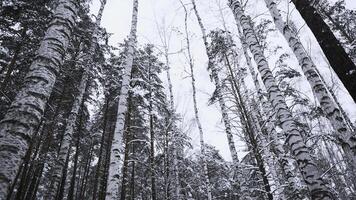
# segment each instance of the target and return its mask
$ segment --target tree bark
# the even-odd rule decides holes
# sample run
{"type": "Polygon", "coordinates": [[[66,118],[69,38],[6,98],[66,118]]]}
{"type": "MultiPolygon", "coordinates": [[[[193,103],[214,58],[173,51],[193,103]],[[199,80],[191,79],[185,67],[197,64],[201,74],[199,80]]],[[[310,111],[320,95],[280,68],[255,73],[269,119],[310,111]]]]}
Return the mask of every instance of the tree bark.
{"type": "Polygon", "coordinates": [[[186,8],[182,2],[181,3],[185,11],[185,22],[184,20],[185,26],[185,33],[188,57],[188,59],[190,70],[190,75],[191,79],[193,104],[195,117],[195,120],[197,124],[199,132],[200,144],[201,151],[202,157],[204,174],[205,182],[207,190],[207,198],[208,200],[212,200],[211,185],[209,177],[207,158],[206,149],[204,139],[204,135],[199,115],[197,102],[196,95],[195,77],[194,74],[194,66],[193,59],[191,54],[190,43],[189,37],[187,20],[188,18],[188,12],[186,8]]]}
{"type": "Polygon", "coordinates": [[[342,114],[337,105],[333,100],[331,95],[328,91],[328,88],[324,84],[322,80],[316,70],[315,71],[316,67],[314,63],[307,53],[299,39],[297,33],[290,28],[286,22],[284,22],[280,13],[274,0],[265,0],[266,4],[279,31],[283,34],[291,49],[294,53],[297,58],[300,65],[311,87],[314,94],[317,98],[323,111],[333,127],[337,133],[337,136],[349,160],[353,160],[356,168],[356,162],[355,158],[356,152],[356,136],[352,136],[351,130],[349,130],[346,122],[343,118],[342,114]],[[354,150],[354,156],[352,152],[352,151],[354,150]]]}
{"type": "MultiPolygon", "coordinates": [[[[231,156],[232,156],[235,173],[241,173],[240,171],[239,162],[236,151],[233,139],[230,120],[229,118],[225,100],[222,95],[221,93],[222,89],[218,72],[213,59],[213,55],[210,54],[209,49],[206,31],[196,6],[195,0],[191,0],[196,17],[202,33],[202,36],[208,59],[208,69],[210,69],[214,84],[215,84],[215,89],[217,92],[218,99],[220,107],[222,113],[222,117],[225,127],[225,131],[228,137],[228,142],[233,144],[229,144],[230,150],[231,156]]],[[[240,188],[239,181],[237,176],[234,176],[234,189],[237,194],[241,194],[240,188]]],[[[239,198],[240,197],[236,194],[235,199],[238,200],[239,198]]]]}
{"type": "Polygon", "coordinates": [[[255,32],[251,26],[249,18],[244,13],[238,0],[229,0],[229,4],[234,14],[236,20],[241,26],[248,45],[255,59],[264,84],[269,94],[272,105],[280,122],[281,127],[286,135],[286,141],[291,151],[292,155],[296,158],[298,167],[300,168],[304,180],[308,187],[312,199],[325,200],[334,199],[333,195],[322,178],[320,173],[311,155],[309,150],[304,142],[301,134],[298,130],[293,119],[290,111],[281,92],[276,84],[275,78],[269,68],[268,63],[258,42],[255,32]]]}
{"type": "Polygon", "coordinates": [[[331,66],[342,82],[352,97],[355,102],[356,100],[356,67],[355,65],[329,27],[318,12],[313,6],[311,0],[299,1],[301,0],[292,0],[296,8],[299,12],[313,33],[322,49],[331,66]]]}
{"type": "Polygon", "coordinates": [[[116,123],[115,127],[114,136],[112,143],[110,159],[110,163],[108,180],[106,192],[107,192],[106,197],[107,200],[114,200],[119,198],[119,194],[120,172],[121,172],[120,167],[120,153],[122,153],[123,142],[122,141],[122,137],[124,130],[125,120],[125,116],[127,109],[128,92],[130,87],[131,74],[133,62],[136,43],[137,22],[138,12],[138,0],[133,0],[133,10],[132,15],[131,30],[129,38],[128,43],[125,61],[123,65],[124,71],[122,78],[122,85],[120,91],[116,123]]]}
{"type": "Polygon", "coordinates": [[[24,80],[25,86],[20,90],[12,103],[3,120],[0,121],[0,157],[2,161],[0,164],[0,199],[5,199],[9,188],[15,177],[18,169],[29,145],[33,133],[40,122],[47,102],[52,90],[60,67],[63,61],[63,56],[66,52],[77,14],[78,2],[74,0],[60,0],[54,12],[54,18],[51,23],[39,48],[37,56],[35,60],[31,65],[28,73],[24,80]]]}

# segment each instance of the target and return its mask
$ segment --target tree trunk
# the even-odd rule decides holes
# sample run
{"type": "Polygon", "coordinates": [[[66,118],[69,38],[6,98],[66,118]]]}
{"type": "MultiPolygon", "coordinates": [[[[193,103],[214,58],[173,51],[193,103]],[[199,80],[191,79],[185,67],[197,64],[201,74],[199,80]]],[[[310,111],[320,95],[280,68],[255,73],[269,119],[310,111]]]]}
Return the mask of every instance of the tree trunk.
{"type": "Polygon", "coordinates": [[[131,26],[131,30],[128,42],[127,50],[124,64],[124,72],[122,76],[122,85],[120,91],[118,107],[116,123],[115,127],[114,136],[112,143],[110,159],[110,163],[108,180],[106,192],[107,192],[106,197],[107,200],[114,200],[119,198],[119,194],[120,172],[121,172],[120,167],[120,155],[122,152],[123,143],[122,141],[122,137],[124,130],[125,120],[125,116],[127,109],[128,92],[130,87],[131,72],[132,68],[136,43],[137,22],[138,12],[138,0],[133,0],[133,9],[131,26]]]}
{"type": "Polygon", "coordinates": [[[296,158],[298,166],[299,167],[310,192],[312,199],[324,200],[333,199],[333,194],[327,187],[311,155],[309,150],[304,142],[301,134],[298,130],[295,124],[290,111],[281,92],[276,84],[276,81],[269,68],[268,63],[259,44],[253,28],[250,23],[250,19],[244,14],[239,1],[235,0],[229,0],[229,4],[235,16],[236,21],[241,25],[247,43],[255,59],[264,84],[269,94],[272,105],[280,122],[281,127],[286,135],[286,142],[291,150],[292,154],[296,158]]]}
{"type": "Polygon", "coordinates": [[[78,5],[77,1],[71,0],[60,0],[54,12],[54,18],[51,23],[39,48],[36,60],[31,64],[29,72],[25,79],[25,86],[20,90],[12,103],[3,120],[0,121],[0,157],[2,161],[0,164],[0,199],[5,199],[8,192],[9,187],[12,183],[16,175],[16,173],[28,148],[33,133],[40,122],[49,97],[52,91],[60,66],[63,61],[63,56],[67,49],[73,26],[76,18],[78,5]]]}
{"type": "Polygon", "coordinates": [[[73,171],[70,183],[70,185],[68,193],[67,200],[73,200],[74,196],[74,190],[76,183],[77,169],[79,153],[79,149],[80,139],[79,134],[76,143],[76,150],[74,158],[73,171]]]}
{"type": "MultiPolygon", "coordinates": [[[[195,0],[191,0],[195,14],[197,18],[202,34],[202,36],[208,59],[208,69],[210,69],[214,82],[217,93],[219,103],[222,114],[222,118],[225,126],[225,131],[228,137],[228,141],[234,143],[232,139],[231,139],[230,141],[229,136],[232,138],[232,134],[231,125],[225,101],[221,93],[222,89],[219,76],[218,75],[218,71],[213,60],[213,55],[210,54],[209,49],[206,32],[206,30],[203,24],[203,23],[196,6],[195,0]]],[[[231,148],[233,146],[229,145],[231,154],[233,159],[233,162],[235,173],[240,173],[239,161],[237,155],[235,147],[231,148]]],[[[237,194],[241,194],[239,182],[238,177],[234,176],[234,189],[237,194]]],[[[239,199],[239,195],[235,195],[235,199],[239,199]]]]}
{"type": "Polygon", "coordinates": [[[95,53],[96,43],[97,40],[96,35],[99,29],[103,11],[105,6],[106,0],[102,0],[100,8],[92,35],[90,46],[88,54],[86,54],[86,58],[84,58],[86,64],[91,67],[86,66],[83,72],[79,86],[78,93],[76,97],[72,106],[72,109],[68,118],[63,138],[62,144],[61,144],[58,156],[58,163],[55,167],[53,172],[53,176],[54,184],[50,190],[52,190],[51,194],[54,198],[54,191],[58,186],[60,178],[60,174],[62,173],[64,166],[65,158],[69,151],[72,139],[72,135],[74,134],[74,130],[80,108],[83,102],[83,99],[87,86],[89,80],[90,70],[92,70],[93,57],[95,53]]]}
{"type": "Polygon", "coordinates": [[[150,65],[148,70],[149,92],[149,121],[150,141],[150,166],[151,186],[151,200],[156,200],[156,187],[155,182],[156,178],[155,171],[155,149],[154,142],[155,138],[154,125],[153,103],[153,85],[151,81],[152,81],[151,67],[150,65]]]}
{"type": "Polygon", "coordinates": [[[200,144],[201,151],[202,157],[204,174],[205,182],[207,190],[207,198],[208,200],[212,200],[211,187],[209,176],[207,158],[206,152],[205,148],[204,135],[202,127],[199,116],[197,101],[196,96],[195,76],[194,75],[194,65],[190,47],[190,41],[189,37],[187,20],[188,18],[188,12],[186,8],[182,2],[181,3],[185,11],[185,22],[184,20],[185,26],[185,33],[188,57],[189,67],[190,65],[190,73],[192,88],[192,93],[194,112],[195,116],[195,120],[197,124],[199,132],[200,144]]]}
{"type": "Polygon", "coordinates": [[[321,16],[316,9],[312,6],[312,1],[308,0],[302,1],[296,0],[292,0],[296,8],[299,12],[313,33],[322,49],[331,66],[342,82],[347,90],[348,90],[354,101],[356,101],[356,67],[355,65],[333,33],[328,25],[326,24],[321,16]]]}
{"type": "Polygon", "coordinates": [[[238,86],[237,80],[232,69],[232,67],[228,58],[225,54],[225,59],[227,68],[230,75],[230,80],[232,88],[237,105],[241,121],[244,131],[247,135],[246,134],[246,139],[250,144],[250,148],[256,160],[257,166],[261,174],[262,179],[265,192],[269,200],[273,200],[273,196],[271,192],[271,188],[268,179],[263,158],[262,158],[260,146],[259,142],[257,138],[260,134],[259,130],[252,125],[253,122],[257,122],[253,118],[256,113],[248,113],[247,109],[245,104],[248,104],[248,99],[243,99],[241,94],[239,84],[238,86]]]}
{"type": "Polygon", "coordinates": [[[104,115],[103,124],[103,131],[102,133],[100,145],[98,159],[94,180],[92,199],[95,200],[97,199],[98,193],[98,189],[100,186],[100,180],[103,175],[102,171],[103,165],[103,161],[104,163],[105,159],[103,159],[106,151],[105,150],[105,141],[108,133],[106,128],[108,120],[108,116],[109,102],[110,102],[108,97],[105,102],[105,109],[103,115],[104,115]]]}
{"type": "MultiPolygon", "coordinates": [[[[279,135],[276,131],[273,123],[268,122],[264,125],[266,128],[265,132],[270,135],[272,139],[271,139],[273,147],[269,149],[274,152],[277,157],[278,163],[283,173],[282,173],[286,181],[288,186],[284,190],[284,194],[288,197],[296,199],[300,199],[300,192],[295,183],[294,179],[294,175],[288,162],[285,152],[281,143],[279,135]]],[[[252,65],[251,58],[248,54],[248,47],[244,38],[240,25],[237,26],[240,37],[240,41],[241,41],[244,54],[247,64],[249,70],[259,97],[257,98],[261,100],[260,109],[266,121],[267,121],[269,117],[264,115],[270,113],[267,108],[271,107],[269,103],[265,101],[262,95],[262,89],[257,76],[254,69],[252,65]]],[[[257,105],[257,101],[255,104],[257,105]]],[[[258,109],[260,108],[255,108],[258,109]]]]}
{"type": "Polygon", "coordinates": [[[128,169],[130,149],[130,141],[132,140],[131,133],[131,96],[129,93],[128,106],[128,110],[126,115],[125,126],[125,135],[126,133],[125,142],[125,148],[122,175],[121,192],[121,196],[120,200],[124,200],[126,199],[126,195],[128,182],[128,169]]]}
{"type": "Polygon", "coordinates": [[[331,94],[328,93],[328,88],[324,85],[322,80],[316,70],[315,71],[316,67],[312,60],[309,56],[304,48],[301,43],[296,32],[291,29],[286,22],[284,22],[280,13],[274,0],[265,0],[265,1],[275,23],[280,32],[283,34],[291,49],[294,53],[297,58],[300,65],[311,87],[314,94],[317,98],[320,103],[320,105],[326,116],[337,133],[337,136],[349,160],[353,160],[356,168],[356,162],[355,158],[356,152],[356,137],[352,135],[350,130],[349,130],[346,122],[343,118],[342,114],[338,108],[337,104],[333,100],[331,94]],[[352,150],[354,150],[355,155],[352,155],[352,150]]]}

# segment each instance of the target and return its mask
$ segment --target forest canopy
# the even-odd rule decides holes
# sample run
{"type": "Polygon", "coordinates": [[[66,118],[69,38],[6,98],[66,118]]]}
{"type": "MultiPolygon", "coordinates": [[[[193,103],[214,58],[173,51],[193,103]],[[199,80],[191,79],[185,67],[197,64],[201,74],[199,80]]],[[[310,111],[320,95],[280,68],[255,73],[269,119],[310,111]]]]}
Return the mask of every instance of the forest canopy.
{"type": "Polygon", "coordinates": [[[0,5],[0,200],[11,200],[106,200],[307,200],[345,200],[356,199],[356,54],[356,3],[351,0],[210,0],[121,0],[1,0],[0,5]]]}

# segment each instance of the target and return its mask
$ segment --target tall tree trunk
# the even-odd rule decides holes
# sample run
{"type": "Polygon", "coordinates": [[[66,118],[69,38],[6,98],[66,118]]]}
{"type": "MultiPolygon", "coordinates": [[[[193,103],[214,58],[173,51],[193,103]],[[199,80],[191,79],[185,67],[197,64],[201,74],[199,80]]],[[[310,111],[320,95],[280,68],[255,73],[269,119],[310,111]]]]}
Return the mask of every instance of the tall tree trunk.
{"type": "Polygon", "coordinates": [[[122,140],[122,136],[124,131],[125,119],[127,108],[128,93],[130,85],[131,73],[133,62],[136,43],[137,22],[138,12],[138,0],[133,0],[133,10],[132,15],[131,30],[129,38],[127,45],[127,50],[124,65],[123,63],[124,71],[122,77],[122,85],[120,91],[118,107],[116,123],[115,127],[114,136],[111,149],[110,162],[109,173],[106,193],[106,200],[114,200],[119,198],[119,194],[120,172],[120,155],[122,152],[123,143],[122,140]]]}
{"type": "Polygon", "coordinates": [[[286,22],[284,22],[280,13],[274,0],[265,0],[265,1],[275,23],[280,32],[283,34],[291,49],[294,53],[297,58],[300,65],[311,87],[314,94],[317,98],[320,103],[320,105],[326,116],[337,133],[338,138],[349,160],[353,160],[356,168],[356,162],[355,158],[356,152],[356,136],[353,136],[348,128],[347,124],[343,118],[342,114],[338,108],[337,104],[333,100],[331,94],[328,93],[328,88],[324,85],[322,80],[316,70],[316,66],[305,50],[300,41],[296,32],[291,29],[286,22]],[[354,150],[354,156],[352,150],[354,150]]]}
{"type": "Polygon", "coordinates": [[[152,79],[151,66],[149,65],[148,73],[149,89],[149,121],[150,141],[150,164],[151,192],[151,200],[156,200],[156,187],[155,183],[156,179],[155,170],[155,144],[154,139],[155,141],[154,123],[153,104],[153,86],[152,79]]]}
{"type": "Polygon", "coordinates": [[[80,108],[83,103],[83,99],[87,84],[89,75],[87,70],[85,70],[82,76],[82,78],[79,87],[79,92],[75,98],[70,114],[67,121],[64,134],[56,162],[57,162],[52,173],[53,180],[53,184],[50,188],[50,193],[51,199],[54,199],[56,194],[56,190],[58,189],[62,177],[61,176],[65,167],[66,159],[70,149],[72,138],[72,136],[74,133],[75,126],[80,108]]]}
{"type": "MultiPolygon", "coordinates": [[[[52,199],[58,200],[62,200],[64,196],[64,194],[66,182],[69,161],[70,156],[70,152],[68,152],[66,156],[66,157],[63,170],[62,170],[61,174],[60,178],[61,177],[59,185],[59,188],[57,188],[56,196],[52,199]]],[[[69,148],[71,148],[70,146],[69,148]]]]}
{"type": "Polygon", "coordinates": [[[190,73],[192,89],[193,106],[194,108],[195,120],[197,124],[199,132],[200,144],[201,151],[202,157],[205,182],[207,190],[207,198],[208,200],[212,200],[211,184],[210,182],[208,168],[206,149],[204,139],[204,135],[199,115],[197,102],[196,95],[195,77],[194,74],[194,65],[190,47],[190,41],[189,37],[187,19],[188,21],[188,12],[186,8],[182,2],[181,3],[185,12],[185,22],[184,20],[185,28],[185,36],[187,48],[188,60],[190,69],[190,73]]]}
{"type": "Polygon", "coordinates": [[[86,90],[89,79],[90,74],[90,70],[92,70],[93,62],[93,57],[95,53],[96,45],[97,38],[96,37],[101,21],[103,11],[105,6],[106,0],[102,0],[100,8],[92,35],[89,51],[85,58],[85,63],[91,67],[85,66],[81,79],[79,86],[78,93],[74,100],[67,122],[62,142],[59,152],[56,165],[53,172],[53,185],[50,189],[51,191],[50,193],[53,200],[55,193],[55,191],[58,187],[59,181],[64,167],[65,159],[69,151],[72,139],[72,135],[74,134],[74,130],[80,108],[83,102],[83,98],[86,90]]]}
{"type": "Polygon", "coordinates": [[[80,184],[79,191],[79,196],[75,199],[86,199],[87,197],[86,193],[88,184],[90,164],[92,160],[93,154],[93,143],[92,141],[89,147],[89,152],[87,158],[85,160],[84,166],[84,170],[83,174],[82,183],[80,184]]]}
{"type": "MultiPolygon", "coordinates": [[[[106,196],[107,184],[108,177],[110,164],[110,159],[111,149],[114,132],[115,126],[115,122],[110,120],[107,129],[108,135],[106,139],[105,140],[105,146],[104,161],[102,169],[102,176],[100,181],[99,194],[99,200],[105,200],[106,196]]],[[[116,114],[113,114],[115,112],[116,113],[117,113],[118,102],[113,105],[113,109],[112,109],[113,113],[110,115],[109,119],[114,119],[116,118],[116,114]]]]}
{"type": "MultiPolygon", "coordinates": [[[[79,151],[80,139],[79,135],[78,135],[75,147],[76,150],[74,158],[73,171],[72,176],[70,181],[70,185],[68,193],[67,200],[73,200],[74,196],[75,190],[77,171],[78,161],[79,155],[79,151]]],[[[80,133],[80,132],[81,131],[77,132],[80,133]]],[[[81,130],[81,127],[80,128],[81,130]]]]}
{"type": "MultiPolygon", "coordinates": [[[[130,193],[131,199],[132,200],[136,199],[135,198],[135,161],[132,161],[132,167],[131,174],[130,189],[131,195],[130,193]]],[[[134,145],[133,148],[134,149],[134,145]]],[[[132,151],[134,152],[134,150],[132,151]]]]}
{"type": "Polygon", "coordinates": [[[256,37],[255,32],[251,26],[249,18],[244,13],[238,0],[229,0],[229,4],[235,16],[236,21],[241,25],[247,43],[255,59],[264,84],[269,94],[272,105],[280,122],[281,127],[286,135],[286,142],[291,150],[292,154],[296,158],[298,166],[299,167],[310,192],[312,199],[324,200],[333,199],[333,194],[327,187],[311,155],[309,150],[304,142],[301,134],[298,130],[283,96],[276,83],[275,79],[270,70],[266,59],[256,37]]]}
{"type": "Polygon", "coordinates": [[[31,65],[29,72],[25,78],[25,86],[19,91],[7,112],[3,120],[0,121],[0,158],[2,162],[0,164],[0,199],[5,199],[9,188],[13,181],[24,157],[29,145],[33,133],[40,123],[46,104],[51,93],[60,67],[63,61],[63,57],[67,49],[73,26],[74,26],[78,7],[78,2],[74,0],[60,0],[54,12],[54,17],[40,45],[36,59],[31,65]]]}
{"type": "Polygon", "coordinates": [[[331,66],[336,73],[347,90],[348,90],[354,101],[356,101],[356,82],[353,80],[356,80],[356,67],[355,65],[333,33],[329,26],[325,22],[321,16],[316,9],[312,5],[313,1],[309,0],[299,1],[301,0],[292,0],[296,8],[299,12],[313,33],[322,49],[331,66]]]}
{"type": "MultiPolygon", "coordinates": [[[[175,108],[173,92],[173,85],[171,80],[170,71],[170,65],[167,40],[166,35],[164,35],[163,43],[164,47],[164,53],[167,70],[166,68],[166,72],[169,92],[169,108],[170,108],[167,125],[167,129],[165,137],[165,198],[168,200],[170,199],[169,186],[169,157],[168,159],[169,153],[169,140],[176,141],[177,135],[173,129],[175,121],[175,108]]],[[[178,151],[176,142],[173,142],[172,148],[173,172],[174,179],[175,185],[174,190],[175,188],[175,199],[180,200],[181,198],[180,191],[181,191],[179,175],[178,158],[178,151]]]]}
{"type": "Polygon", "coordinates": [[[102,170],[104,164],[102,163],[106,160],[104,158],[103,160],[105,153],[105,140],[107,136],[108,133],[106,128],[108,120],[109,106],[109,98],[107,98],[105,102],[105,109],[103,115],[104,115],[103,124],[103,130],[101,138],[99,151],[98,160],[97,164],[96,169],[94,180],[92,199],[95,200],[97,199],[98,193],[98,189],[100,186],[100,181],[99,181],[103,175],[102,170]]]}
{"type": "MultiPolygon", "coordinates": [[[[271,107],[269,103],[265,101],[262,95],[262,89],[257,76],[258,76],[255,72],[254,68],[251,61],[251,58],[248,53],[248,47],[244,38],[240,25],[237,26],[240,37],[245,58],[247,63],[248,69],[251,75],[256,89],[258,94],[258,98],[261,101],[260,106],[260,110],[262,111],[262,115],[267,122],[265,125],[267,134],[271,135],[272,146],[274,146],[270,149],[274,152],[277,157],[278,163],[283,173],[282,173],[286,181],[287,186],[284,190],[284,194],[288,197],[296,199],[300,199],[300,193],[299,189],[295,183],[294,179],[294,175],[289,164],[288,159],[281,143],[279,135],[276,131],[273,123],[268,122],[269,116],[264,116],[270,113],[267,108],[271,107]]],[[[257,105],[257,101],[255,104],[257,105]]]]}
{"type": "Polygon", "coordinates": [[[264,161],[261,152],[260,145],[258,140],[257,135],[260,134],[259,130],[255,128],[252,124],[254,122],[253,116],[256,114],[252,113],[248,113],[247,109],[245,104],[248,104],[248,99],[243,99],[241,93],[240,88],[234,73],[228,57],[224,55],[226,64],[230,77],[229,81],[231,82],[234,97],[236,101],[242,125],[245,133],[246,139],[250,144],[250,148],[256,161],[258,169],[261,174],[262,179],[265,192],[269,200],[273,200],[273,196],[271,192],[271,188],[268,179],[267,173],[265,167],[264,161]]]}
{"type": "MultiPolygon", "coordinates": [[[[173,85],[171,80],[170,69],[169,52],[170,34],[168,34],[165,25],[161,28],[163,29],[158,31],[161,42],[164,50],[164,54],[166,67],[166,75],[168,84],[169,98],[169,108],[170,108],[168,117],[167,122],[167,129],[165,135],[164,159],[164,166],[165,170],[164,171],[165,175],[164,179],[165,195],[165,199],[170,200],[170,183],[169,179],[170,171],[170,163],[169,154],[170,150],[169,145],[169,141],[175,141],[176,141],[177,135],[176,131],[173,128],[176,120],[175,111],[174,97],[173,92],[173,85]]],[[[175,142],[171,145],[172,159],[173,174],[174,186],[174,191],[175,199],[180,200],[182,196],[180,195],[181,191],[179,174],[178,159],[178,146],[175,142]]]]}
{"type": "Polygon", "coordinates": [[[121,192],[120,196],[121,196],[120,200],[124,200],[126,199],[126,195],[128,182],[128,169],[130,150],[130,142],[132,141],[131,130],[131,101],[131,94],[129,94],[128,105],[128,110],[126,114],[125,127],[125,148],[123,166],[122,174],[121,192]]]}
{"type": "MultiPolygon", "coordinates": [[[[210,69],[214,84],[215,84],[215,89],[217,93],[219,103],[222,114],[222,118],[225,126],[225,131],[228,137],[228,141],[233,143],[234,143],[233,140],[230,141],[229,136],[229,134],[232,139],[232,133],[231,125],[225,101],[221,93],[222,89],[218,72],[213,59],[213,55],[209,52],[209,48],[207,38],[206,30],[203,24],[203,23],[196,6],[195,0],[191,0],[196,17],[202,33],[202,36],[206,52],[208,59],[208,69],[210,69]]],[[[240,173],[239,161],[237,155],[236,150],[235,148],[231,148],[231,145],[229,145],[231,154],[232,156],[235,173],[240,173]]],[[[239,183],[238,176],[234,176],[234,193],[241,194],[240,187],[239,183]]],[[[239,199],[239,195],[235,195],[235,199],[239,199]]]]}

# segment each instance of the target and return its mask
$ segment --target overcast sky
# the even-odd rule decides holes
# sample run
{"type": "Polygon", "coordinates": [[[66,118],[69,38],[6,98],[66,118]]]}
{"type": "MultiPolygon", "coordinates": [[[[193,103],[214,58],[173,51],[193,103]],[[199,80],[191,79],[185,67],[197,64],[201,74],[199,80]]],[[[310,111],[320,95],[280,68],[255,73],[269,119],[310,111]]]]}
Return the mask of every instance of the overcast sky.
{"type": "MultiPolygon", "coordinates": [[[[219,149],[221,153],[227,160],[231,160],[223,125],[221,122],[221,115],[217,105],[208,106],[207,102],[214,89],[206,69],[207,63],[207,59],[201,37],[201,33],[194,15],[190,12],[189,19],[189,26],[191,38],[193,54],[195,63],[195,71],[199,109],[206,142],[215,146],[219,149]]],[[[138,33],[139,46],[150,42],[158,47],[161,45],[157,30],[157,24],[183,31],[184,13],[178,0],[139,0],[138,33]]],[[[172,65],[171,64],[173,87],[177,111],[182,115],[187,125],[194,124],[194,122],[191,82],[186,71],[188,67],[183,55],[174,54],[170,57],[172,65]]],[[[109,33],[113,33],[110,39],[110,45],[116,45],[121,42],[129,33],[132,7],[132,0],[107,0],[107,4],[103,16],[102,25],[109,33]]],[[[332,75],[321,51],[314,37],[310,34],[310,30],[305,26],[303,21],[296,10],[293,9],[291,5],[287,6],[288,0],[282,0],[279,6],[280,9],[290,13],[290,19],[296,23],[297,27],[302,27],[300,32],[303,44],[309,49],[311,56],[318,65],[319,69],[330,82],[332,75]]],[[[230,10],[227,6],[227,0],[196,0],[197,6],[202,18],[204,24],[208,30],[222,27],[221,19],[218,11],[219,5],[223,8],[229,30],[236,34],[236,29],[232,15],[230,10]]],[[[247,11],[254,19],[256,22],[262,18],[268,18],[269,14],[263,0],[249,0],[247,11]]],[[[340,86],[340,90],[338,94],[341,98],[344,107],[350,115],[353,120],[356,120],[356,107],[351,98],[342,91],[346,90],[340,86]]],[[[283,37],[277,32],[269,35],[268,42],[271,50],[278,45],[283,47],[279,54],[286,51],[291,53],[283,37]]],[[[178,31],[174,31],[172,35],[170,52],[175,52],[181,49],[184,45],[183,37],[178,31]]],[[[196,126],[195,125],[190,133],[194,147],[199,147],[199,138],[196,126]]],[[[302,91],[310,95],[310,89],[304,81],[295,86],[302,91]]],[[[96,15],[99,5],[99,0],[93,0],[92,11],[96,15]]],[[[277,57],[266,52],[271,66],[273,67],[277,57]]],[[[346,0],[348,8],[356,9],[356,0],[346,0]]],[[[298,65],[296,59],[292,57],[289,61],[290,66],[295,66],[298,70],[298,65]]],[[[238,151],[242,151],[241,143],[237,145],[238,151]]],[[[182,0],[188,4],[191,0],[182,0]]],[[[164,82],[166,76],[162,76],[164,82]]],[[[332,84],[335,86],[341,85],[339,84],[332,84]]],[[[242,59],[241,64],[245,64],[242,59]]]]}

